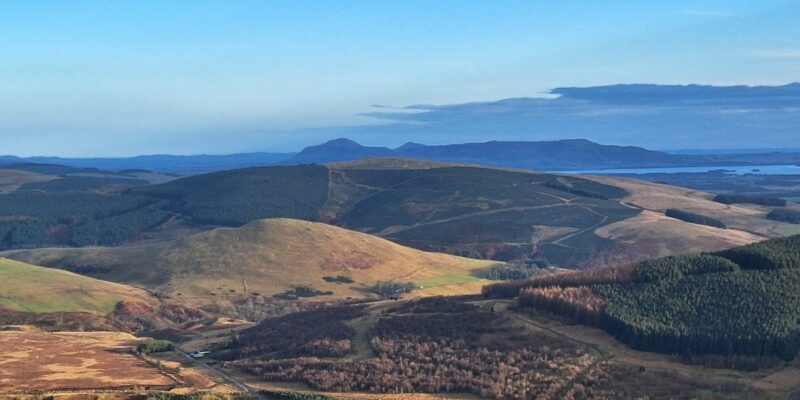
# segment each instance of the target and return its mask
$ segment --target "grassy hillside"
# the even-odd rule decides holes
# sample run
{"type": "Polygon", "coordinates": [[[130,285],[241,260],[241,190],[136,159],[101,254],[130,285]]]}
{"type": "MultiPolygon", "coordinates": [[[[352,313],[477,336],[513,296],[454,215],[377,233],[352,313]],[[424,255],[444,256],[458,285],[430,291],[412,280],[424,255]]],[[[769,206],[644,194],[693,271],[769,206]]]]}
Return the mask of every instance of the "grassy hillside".
{"type": "MultiPolygon", "coordinates": [[[[711,195],[668,186],[623,179],[558,175],[390,158],[364,160],[327,166],[311,165],[248,168],[188,177],[156,185],[137,186],[129,182],[144,179],[144,173],[135,171],[115,175],[99,171],[63,170],[71,175],[40,182],[29,182],[8,193],[0,195],[0,249],[20,249],[60,246],[114,246],[154,240],[167,240],[218,227],[238,227],[262,218],[288,218],[324,222],[353,230],[369,233],[412,248],[483,259],[516,260],[568,267],[607,265],[614,260],[635,260],[689,250],[720,250],[725,245],[741,244],[800,231],[800,225],[768,220],[766,216],[774,208],[749,204],[724,204],[713,201],[711,195]],[[625,223],[636,219],[643,210],[662,215],[671,208],[721,221],[729,230],[713,230],[672,219],[660,219],[644,236],[637,224],[625,223]]],[[[42,173],[58,169],[39,167],[33,169],[42,173]]]]}
{"type": "Polygon", "coordinates": [[[10,257],[68,269],[117,282],[142,284],[179,300],[208,304],[218,299],[239,298],[252,295],[273,296],[302,287],[339,297],[365,297],[370,287],[379,282],[413,282],[428,291],[477,292],[480,280],[472,275],[473,270],[487,267],[494,262],[467,259],[449,255],[418,251],[372,236],[324,224],[288,219],[270,219],[256,221],[239,228],[220,228],[171,241],[108,248],[46,249],[11,252],[10,257]],[[466,289],[458,290],[459,285],[465,285],[466,289]]]}
{"type": "Polygon", "coordinates": [[[743,230],[723,229],[703,225],[687,223],[653,211],[644,211],[635,217],[603,226],[595,231],[598,235],[614,242],[612,248],[594,255],[585,267],[596,267],[614,265],[622,265],[637,262],[645,259],[661,257],[677,254],[695,253],[705,251],[717,251],[761,241],[765,238],[743,230]]]}
{"type": "Polygon", "coordinates": [[[776,208],[750,204],[725,204],[714,201],[715,195],[699,191],[668,185],[651,183],[632,179],[600,176],[589,176],[585,178],[624,189],[629,193],[622,201],[643,209],[662,213],[669,209],[677,209],[706,216],[720,221],[725,224],[728,228],[752,233],[764,237],[775,237],[791,235],[800,233],[800,225],[768,220],[766,214],[776,208]]]}
{"type": "Polygon", "coordinates": [[[44,182],[55,179],[55,177],[31,172],[8,169],[0,169],[0,194],[4,194],[12,192],[16,190],[20,187],[25,184],[40,182],[44,182]]]}
{"type": "Polygon", "coordinates": [[[360,169],[345,169],[332,171],[330,200],[322,214],[342,226],[371,233],[411,247],[472,257],[504,260],[542,258],[553,264],[575,266],[589,259],[594,253],[610,247],[611,242],[596,235],[593,230],[598,227],[636,215],[640,210],[619,203],[615,198],[626,196],[627,192],[615,187],[579,178],[476,167],[449,167],[414,169],[377,169],[362,163],[360,169]]]}
{"type": "Polygon", "coordinates": [[[45,268],[7,259],[0,258],[0,308],[34,313],[53,312],[87,312],[103,316],[111,312],[120,301],[129,300],[151,303],[155,300],[146,291],[128,286],[98,280],[55,269],[45,268]]]}

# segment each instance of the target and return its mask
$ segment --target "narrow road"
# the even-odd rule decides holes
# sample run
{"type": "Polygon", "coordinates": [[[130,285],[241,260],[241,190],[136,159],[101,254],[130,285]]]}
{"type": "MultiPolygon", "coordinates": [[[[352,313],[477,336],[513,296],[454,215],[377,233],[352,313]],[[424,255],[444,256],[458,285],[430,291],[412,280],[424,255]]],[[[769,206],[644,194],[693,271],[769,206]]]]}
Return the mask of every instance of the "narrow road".
{"type": "Polygon", "coordinates": [[[396,226],[387,228],[379,232],[375,233],[375,235],[380,236],[390,235],[417,228],[432,225],[456,221],[474,217],[516,211],[526,211],[540,209],[562,207],[576,205],[559,203],[557,204],[550,204],[535,206],[516,206],[503,208],[499,208],[468,213],[446,218],[424,222],[420,222],[407,226],[396,226]]]}
{"type": "MultiPolygon", "coordinates": [[[[609,358],[597,345],[580,340],[564,334],[537,322],[521,314],[511,311],[507,309],[501,311],[513,318],[567,340],[587,348],[595,355],[593,362],[582,369],[580,373],[575,376],[568,384],[561,388],[557,394],[560,397],[566,393],[593,368],[597,366],[601,362],[609,358]]],[[[508,302],[495,301],[494,304],[504,304],[507,308],[508,302]]]]}
{"type": "Polygon", "coordinates": [[[220,369],[213,366],[209,365],[202,361],[191,356],[179,348],[175,347],[175,351],[187,359],[201,366],[216,375],[243,392],[254,398],[260,399],[264,399],[258,391],[252,388],[220,369]]]}
{"type": "Polygon", "coordinates": [[[590,349],[596,356],[602,357],[606,357],[606,355],[597,345],[574,338],[563,333],[548,327],[546,325],[539,323],[524,315],[510,310],[508,310],[508,306],[514,302],[510,300],[502,300],[495,299],[482,302],[500,306],[496,308],[497,311],[502,312],[513,318],[557,336],[590,349]]]}

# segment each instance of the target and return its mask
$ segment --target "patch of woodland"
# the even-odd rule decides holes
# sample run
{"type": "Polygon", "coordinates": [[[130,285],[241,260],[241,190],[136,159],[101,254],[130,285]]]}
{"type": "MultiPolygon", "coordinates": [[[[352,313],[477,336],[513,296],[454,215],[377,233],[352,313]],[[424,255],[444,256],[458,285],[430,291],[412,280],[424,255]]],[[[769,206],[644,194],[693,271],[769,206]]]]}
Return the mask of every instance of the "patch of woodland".
{"type": "Polygon", "coordinates": [[[283,358],[304,356],[335,357],[346,355],[352,351],[351,341],[355,334],[355,330],[345,323],[364,315],[364,308],[360,306],[344,306],[331,308],[301,312],[265,320],[255,326],[237,334],[225,350],[216,355],[217,359],[230,360],[253,357],[283,358]]]}

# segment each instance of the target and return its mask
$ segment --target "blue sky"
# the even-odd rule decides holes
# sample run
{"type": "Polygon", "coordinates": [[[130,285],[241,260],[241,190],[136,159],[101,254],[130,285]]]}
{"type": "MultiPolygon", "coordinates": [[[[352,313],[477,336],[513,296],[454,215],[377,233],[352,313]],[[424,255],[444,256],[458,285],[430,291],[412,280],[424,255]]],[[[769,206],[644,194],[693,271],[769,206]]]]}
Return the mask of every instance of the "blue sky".
{"type": "MultiPolygon", "coordinates": [[[[115,156],[150,153],[223,153],[260,150],[287,151],[349,133],[366,144],[395,146],[410,139],[434,144],[486,139],[542,139],[540,132],[517,132],[511,137],[498,128],[461,137],[456,131],[427,132],[416,128],[413,138],[404,136],[401,130],[362,127],[387,121],[362,115],[375,111],[370,105],[455,104],[518,97],[540,97],[553,87],[580,87],[624,83],[747,85],[780,85],[800,80],[800,3],[793,1],[454,1],[29,1],[0,1],[0,138],[4,143],[0,153],[24,155],[115,156]]],[[[784,137],[744,139],[718,147],[788,146],[784,137]]],[[[566,128],[547,134],[569,138],[580,134],[566,128]]],[[[685,138],[679,143],[662,142],[661,147],[692,147],[685,138]]],[[[607,142],[623,140],[609,136],[607,142]]]]}

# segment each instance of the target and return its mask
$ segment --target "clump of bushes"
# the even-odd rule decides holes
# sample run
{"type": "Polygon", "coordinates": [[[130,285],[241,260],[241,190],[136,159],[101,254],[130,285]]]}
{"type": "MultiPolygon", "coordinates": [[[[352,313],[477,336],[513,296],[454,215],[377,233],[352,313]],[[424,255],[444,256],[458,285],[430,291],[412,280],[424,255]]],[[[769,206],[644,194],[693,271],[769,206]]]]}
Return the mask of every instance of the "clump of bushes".
{"type": "Polygon", "coordinates": [[[800,213],[799,211],[784,209],[777,209],[768,213],[766,217],[768,219],[782,222],[786,222],[794,224],[800,224],[800,213]]]}
{"type": "Polygon", "coordinates": [[[320,291],[311,287],[305,286],[299,286],[285,292],[273,295],[273,297],[284,300],[296,300],[300,298],[304,298],[322,296],[327,296],[335,294],[331,291],[320,291]]]}
{"type": "Polygon", "coordinates": [[[147,354],[171,351],[175,348],[171,341],[161,340],[152,341],[138,345],[136,349],[138,353],[143,354],[147,354]]]}
{"type": "Polygon", "coordinates": [[[714,197],[713,201],[725,204],[752,204],[776,207],[784,207],[787,205],[787,201],[779,198],[763,197],[733,194],[719,194],[714,197]]]}
{"type": "Polygon", "coordinates": [[[342,275],[338,275],[336,276],[325,276],[324,275],[323,280],[329,283],[345,284],[349,284],[354,283],[353,279],[347,276],[342,275]]]}
{"type": "Polygon", "coordinates": [[[264,391],[260,392],[263,396],[269,399],[282,400],[337,400],[337,398],[325,395],[310,393],[299,392],[289,391],[264,391]]]}
{"type": "Polygon", "coordinates": [[[722,221],[706,216],[699,214],[692,213],[684,211],[677,209],[668,209],[665,214],[669,217],[681,220],[687,222],[691,223],[698,224],[720,228],[725,230],[726,226],[722,221]]]}
{"type": "Polygon", "coordinates": [[[377,284],[369,288],[368,287],[368,292],[376,294],[384,298],[390,298],[398,296],[405,293],[408,293],[418,288],[418,286],[411,282],[402,283],[398,282],[378,282],[377,284]]]}
{"type": "Polygon", "coordinates": [[[533,264],[518,262],[496,265],[477,272],[476,275],[482,278],[492,280],[520,280],[527,279],[547,273],[548,270],[533,264]]]}

